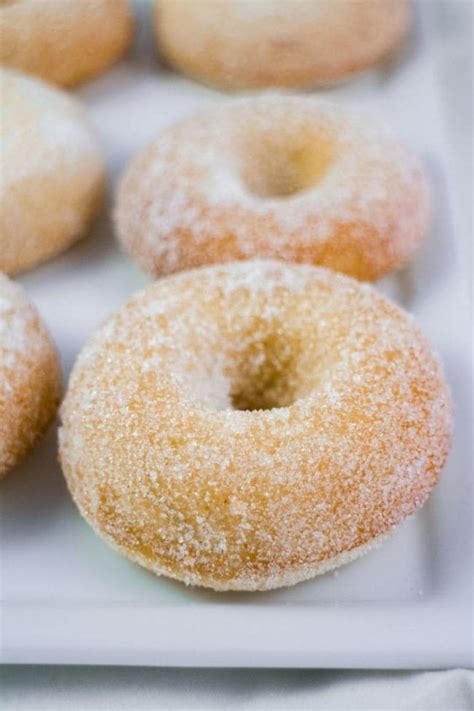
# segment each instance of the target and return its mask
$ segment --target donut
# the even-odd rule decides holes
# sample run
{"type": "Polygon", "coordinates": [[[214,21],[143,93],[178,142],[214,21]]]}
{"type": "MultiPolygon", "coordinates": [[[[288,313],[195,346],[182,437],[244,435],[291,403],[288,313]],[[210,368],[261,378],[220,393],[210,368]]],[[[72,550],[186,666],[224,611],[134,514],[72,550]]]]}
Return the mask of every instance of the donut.
{"type": "Polygon", "coordinates": [[[68,95],[45,84],[10,70],[0,70],[0,91],[2,99],[2,149],[0,179],[0,270],[11,275],[28,269],[59,253],[87,231],[101,203],[105,179],[103,158],[93,132],[79,103],[68,95]]]}
{"type": "Polygon", "coordinates": [[[84,517],[104,540],[121,553],[157,574],[217,590],[264,590],[293,584],[344,564],[373,548],[424,503],[436,483],[447,454],[451,432],[451,400],[440,365],[410,317],[367,285],[321,267],[252,260],[207,267],[160,279],[134,297],[99,329],[82,351],[74,367],[61,413],[60,459],[70,491],[84,517]]]}
{"type": "Polygon", "coordinates": [[[55,84],[63,86],[72,86],[98,75],[121,56],[130,43],[133,31],[132,15],[127,0],[25,0],[7,1],[0,2],[0,64],[36,75],[55,84]]]}
{"type": "Polygon", "coordinates": [[[227,89],[255,89],[267,87],[296,87],[334,84],[347,79],[358,72],[386,60],[400,45],[410,26],[411,15],[408,0],[366,0],[357,2],[345,0],[255,0],[249,3],[238,0],[155,0],[154,26],[159,50],[168,63],[179,70],[206,83],[227,89]]]}
{"type": "Polygon", "coordinates": [[[51,339],[36,310],[29,301],[23,289],[0,273],[0,478],[24,457],[55,415],[61,392],[61,378],[57,353],[51,339]]]}
{"type": "Polygon", "coordinates": [[[429,222],[429,192],[418,160],[386,130],[355,110],[312,97],[271,95],[234,100],[186,119],[166,129],[159,138],[132,160],[119,186],[114,214],[120,243],[145,271],[156,276],[208,264],[254,258],[274,258],[285,261],[319,264],[364,280],[375,280],[406,262],[423,238],[429,222]]]}

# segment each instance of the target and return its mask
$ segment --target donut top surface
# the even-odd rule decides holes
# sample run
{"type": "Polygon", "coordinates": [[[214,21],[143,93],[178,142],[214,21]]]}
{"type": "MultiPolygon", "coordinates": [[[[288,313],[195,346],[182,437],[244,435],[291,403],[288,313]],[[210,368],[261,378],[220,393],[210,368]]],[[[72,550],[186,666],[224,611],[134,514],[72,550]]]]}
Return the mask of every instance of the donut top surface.
{"type": "Polygon", "coordinates": [[[256,261],[201,269],[160,280],[133,298],[99,329],[78,358],[62,410],[61,459],[71,491],[87,519],[103,536],[144,565],[189,582],[239,588],[268,587],[301,579],[301,566],[314,566],[387,533],[423,503],[438,477],[448,449],[451,425],[450,397],[439,364],[410,318],[373,290],[350,279],[319,268],[256,261]]]}
{"type": "Polygon", "coordinates": [[[73,86],[100,73],[120,57],[130,42],[133,32],[133,15],[127,0],[0,0],[0,64],[17,69],[62,86],[73,86]]]}
{"type": "Polygon", "coordinates": [[[0,122],[2,142],[0,181],[0,270],[11,275],[31,268],[62,251],[87,232],[100,206],[105,180],[104,160],[95,132],[79,102],[67,94],[40,81],[9,70],[0,70],[0,88],[2,103],[0,122]]]}
{"type": "Polygon", "coordinates": [[[67,172],[76,170],[77,160],[87,161],[88,155],[96,163],[98,148],[96,139],[87,119],[86,113],[80,104],[66,93],[58,90],[37,79],[31,78],[11,70],[0,69],[0,90],[2,101],[2,109],[0,117],[0,126],[2,142],[2,169],[0,175],[0,184],[4,189],[17,182],[53,171],[63,171],[67,180],[67,172]]]}
{"type": "Polygon", "coordinates": [[[37,314],[29,302],[22,288],[0,273],[0,371],[1,387],[3,391],[8,391],[8,374],[10,370],[20,368],[31,360],[35,360],[38,350],[41,346],[40,342],[30,338],[38,322],[37,314]]]}
{"type": "Polygon", "coordinates": [[[180,69],[207,82],[232,89],[257,88],[272,86],[305,86],[331,83],[343,80],[358,71],[381,61],[399,46],[410,25],[410,9],[407,0],[271,0],[254,0],[245,2],[235,0],[155,0],[155,29],[158,36],[158,46],[168,60],[180,69]]]}
{"type": "Polygon", "coordinates": [[[429,218],[429,194],[419,161],[386,128],[357,110],[313,97],[269,94],[257,98],[232,100],[210,110],[185,119],[167,129],[132,161],[119,187],[116,211],[119,238],[145,270],[161,274],[208,263],[269,256],[287,261],[321,263],[362,278],[376,278],[405,260],[425,233],[429,218]]]}

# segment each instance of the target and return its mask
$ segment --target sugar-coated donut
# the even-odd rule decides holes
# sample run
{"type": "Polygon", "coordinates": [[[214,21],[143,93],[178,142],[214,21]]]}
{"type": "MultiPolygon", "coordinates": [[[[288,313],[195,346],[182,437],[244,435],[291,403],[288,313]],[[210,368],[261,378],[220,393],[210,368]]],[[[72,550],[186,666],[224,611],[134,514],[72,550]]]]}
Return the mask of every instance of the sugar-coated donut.
{"type": "Polygon", "coordinates": [[[212,263],[260,257],[318,264],[367,280],[377,279],[407,261],[427,230],[430,214],[428,188],[418,161],[389,132],[349,108],[310,97],[269,95],[261,97],[235,100],[182,121],[169,128],[131,162],[119,187],[116,209],[116,221],[119,240],[145,271],[158,275],[212,263]]]}
{"type": "Polygon", "coordinates": [[[0,64],[21,70],[27,73],[36,75],[58,85],[71,86],[93,77],[103,71],[120,57],[128,46],[132,36],[133,24],[131,11],[127,0],[21,0],[9,1],[1,0],[0,5],[0,64]]]}
{"type": "Polygon", "coordinates": [[[373,547],[425,501],[437,480],[448,450],[451,430],[451,401],[441,367],[409,316],[366,285],[323,268],[266,261],[248,261],[200,269],[159,280],[133,298],[100,328],[77,359],[62,410],[60,457],[69,487],[82,514],[99,534],[118,551],[156,573],[220,590],[258,590],[290,585],[350,561],[373,547]]]}
{"type": "Polygon", "coordinates": [[[61,381],[58,357],[54,346],[36,310],[30,303],[21,287],[0,274],[0,477],[4,476],[28,451],[47,426],[55,414],[60,399],[61,381]]]}
{"type": "Polygon", "coordinates": [[[9,70],[0,70],[0,92],[2,100],[2,148],[0,178],[0,270],[12,274],[28,269],[60,252],[85,233],[96,213],[102,198],[104,183],[104,167],[102,155],[93,132],[79,103],[68,95],[39,81],[9,70]]]}
{"type": "Polygon", "coordinates": [[[230,89],[323,85],[338,82],[385,59],[397,49],[407,33],[411,17],[409,3],[405,0],[291,0],[256,0],[244,2],[237,0],[155,0],[155,31],[161,53],[177,69],[208,83],[230,89]]]}

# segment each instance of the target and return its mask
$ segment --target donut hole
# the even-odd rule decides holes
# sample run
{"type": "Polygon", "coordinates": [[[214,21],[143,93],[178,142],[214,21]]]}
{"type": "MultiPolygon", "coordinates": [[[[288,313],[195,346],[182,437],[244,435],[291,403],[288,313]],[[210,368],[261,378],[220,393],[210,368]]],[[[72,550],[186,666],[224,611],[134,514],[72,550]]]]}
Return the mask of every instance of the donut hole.
{"type": "Polygon", "coordinates": [[[289,198],[314,187],[323,179],[333,161],[334,143],[326,134],[316,135],[299,131],[295,136],[293,133],[280,135],[261,133],[245,141],[241,156],[240,177],[248,192],[262,199],[275,199],[289,198]]]}
{"type": "Polygon", "coordinates": [[[318,355],[311,345],[311,337],[307,338],[307,348],[303,348],[304,341],[291,337],[281,332],[267,334],[263,337],[244,339],[221,354],[220,362],[216,366],[216,359],[209,359],[207,366],[197,375],[196,370],[189,374],[187,381],[195,397],[203,404],[213,410],[260,411],[268,411],[291,406],[297,401],[309,395],[317,385],[322,375],[322,369],[314,367],[318,355]]]}
{"type": "Polygon", "coordinates": [[[229,401],[232,409],[252,411],[257,410],[268,410],[290,406],[302,395],[301,380],[297,374],[298,369],[294,351],[289,344],[279,343],[280,339],[270,336],[262,340],[254,342],[239,355],[230,374],[229,401]]]}
{"type": "Polygon", "coordinates": [[[269,364],[266,369],[265,379],[239,378],[238,382],[234,383],[231,392],[229,393],[231,406],[230,409],[240,411],[253,411],[272,410],[291,406],[300,398],[283,373],[275,369],[269,364]]]}

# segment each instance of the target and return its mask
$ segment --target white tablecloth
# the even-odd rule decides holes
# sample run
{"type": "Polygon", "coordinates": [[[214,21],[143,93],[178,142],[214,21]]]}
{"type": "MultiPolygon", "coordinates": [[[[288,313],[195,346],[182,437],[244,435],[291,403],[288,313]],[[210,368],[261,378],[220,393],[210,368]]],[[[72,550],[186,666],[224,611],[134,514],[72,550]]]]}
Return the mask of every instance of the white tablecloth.
{"type": "MultiPolygon", "coordinates": [[[[433,672],[393,672],[290,670],[219,670],[88,667],[15,667],[3,667],[0,671],[0,703],[3,711],[63,711],[114,710],[140,711],[150,709],[305,709],[357,711],[405,711],[472,711],[474,707],[474,672],[467,670],[453,670],[433,672]]],[[[456,181],[456,191],[463,220],[467,263],[471,265],[472,205],[472,35],[473,3],[469,0],[421,0],[432,3],[437,29],[437,53],[440,77],[452,139],[453,169],[456,181]]]]}
{"type": "Polygon", "coordinates": [[[219,670],[88,667],[19,667],[3,671],[3,711],[138,711],[178,709],[209,710],[240,709],[276,711],[280,709],[331,711],[471,711],[474,707],[474,672],[459,670],[436,672],[373,672],[298,670],[219,670]]]}

